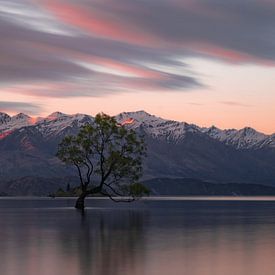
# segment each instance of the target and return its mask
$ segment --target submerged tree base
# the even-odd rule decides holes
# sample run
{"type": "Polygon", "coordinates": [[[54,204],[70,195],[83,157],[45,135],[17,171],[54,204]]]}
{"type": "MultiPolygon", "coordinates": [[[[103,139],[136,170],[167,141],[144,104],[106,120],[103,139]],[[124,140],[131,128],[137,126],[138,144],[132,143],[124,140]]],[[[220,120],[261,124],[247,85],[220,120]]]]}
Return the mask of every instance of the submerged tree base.
{"type": "Polygon", "coordinates": [[[80,210],[84,210],[85,206],[85,197],[80,197],[76,200],[75,207],[75,208],[80,210]]]}

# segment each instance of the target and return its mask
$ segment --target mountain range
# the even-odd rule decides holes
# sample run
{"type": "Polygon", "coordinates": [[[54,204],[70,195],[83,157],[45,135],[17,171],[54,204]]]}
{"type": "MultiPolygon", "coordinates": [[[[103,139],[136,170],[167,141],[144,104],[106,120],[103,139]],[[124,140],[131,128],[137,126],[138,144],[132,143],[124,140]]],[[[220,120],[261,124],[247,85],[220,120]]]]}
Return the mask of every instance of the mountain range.
{"type": "MultiPolygon", "coordinates": [[[[245,183],[259,183],[275,186],[275,134],[267,135],[248,127],[239,130],[233,129],[223,130],[213,126],[208,128],[182,122],[163,119],[142,111],[135,112],[125,112],[116,116],[117,121],[145,136],[149,154],[144,163],[144,181],[156,178],[191,178],[218,183],[238,182],[245,183]]],[[[84,114],[69,115],[56,112],[46,117],[34,118],[22,113],[12,116],[0,112],[0,191],[2,186],[6,186],[7,182],[17,182],[21,178],[27,178],[29,182],[38,178],[48,179],[51,183],[54,179],[61,185],[65,184],[68,178],[76,176],[73,168],[64,166],[55,156],[58,144],[67,134],[77,134],[81,126],[92,122],[94,117],[84,114]]]]}

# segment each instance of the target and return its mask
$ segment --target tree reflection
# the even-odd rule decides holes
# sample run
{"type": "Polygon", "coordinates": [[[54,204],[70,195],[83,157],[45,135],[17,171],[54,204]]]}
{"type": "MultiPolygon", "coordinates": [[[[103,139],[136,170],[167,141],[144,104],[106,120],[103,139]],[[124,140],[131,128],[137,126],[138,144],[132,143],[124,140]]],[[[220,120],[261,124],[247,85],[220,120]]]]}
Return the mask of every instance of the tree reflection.
{"type": "Polygon", "coordinates": [[[145,236],[144,232],[147,215],[144,211],[126,210],[103,210],[101,211],[86,211],[84,215],[79,215],[79,224],[70,224],[71,229],[60,233],[59,237],[62,253],[67,254],[68,260],[75,259],[78,266],[79,274],[87,275],[88,274],[106,275],[110,274],[115,275],[125,273],[122,271],[131,270],[131,274],[138,274],[139,263],[144,261],[144,254],[145,236]]]}

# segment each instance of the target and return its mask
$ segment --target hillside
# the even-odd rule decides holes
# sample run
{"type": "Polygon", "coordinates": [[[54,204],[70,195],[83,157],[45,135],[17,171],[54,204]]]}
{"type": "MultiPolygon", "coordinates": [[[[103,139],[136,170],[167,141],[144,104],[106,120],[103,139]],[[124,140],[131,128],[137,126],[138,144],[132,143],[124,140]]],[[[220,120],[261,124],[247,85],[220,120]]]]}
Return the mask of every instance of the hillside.
{"type": "MultiPolygon", "coordinates": [[[[115,117],[122,124],[133,129],[145,137],[148,148],[148,156],[144,164],[144,174],[143,181],[155,178],[190,178],[217,183],[239,182],[244,183],[255,183],[271,185],[275,185],[275,135],[266,135],[251,128],[223,130],[213,127],[207,128],[188,123],[162,119],[142,111],[122,113],[115,117]]],[[[56,112],[44,118],[33,118],[21,113],[12,117],[0,112],[0,182],[14,181],[24,177],[29,179],[34,178],[40,178],[55,179],[75,176],[75,171],[73,167],[66,167],[55,156],[59,142],[68,134],[76,134],[81,126],[93,122],[93,117],[83,114],[68,115],[56,112]]]]}

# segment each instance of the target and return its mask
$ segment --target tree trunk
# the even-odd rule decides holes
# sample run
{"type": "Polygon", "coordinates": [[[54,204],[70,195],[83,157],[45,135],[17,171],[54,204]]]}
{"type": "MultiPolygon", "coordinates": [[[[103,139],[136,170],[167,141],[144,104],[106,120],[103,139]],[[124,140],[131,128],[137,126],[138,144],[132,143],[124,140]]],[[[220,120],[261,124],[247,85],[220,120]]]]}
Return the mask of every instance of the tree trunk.
{"type": "Polygon", "coordinates": [[[85,206],[85,199],[87,195],[87,192],[82,192],[82,193],[78,198],[76,201],[75,206],[75,208],[80,210],[84,210],[85,206]]]}
{"type": "Polygon", "coordinates": [[[96,194],[101,192],[102,188],[102,186],[97,186],[99,187],[95,187],[89,190],[88,190],[85,188],[82,192],[80,196],[78,198],[75,204],[75,208],[77,209],[84,210],[85,206],[85,200],[86,196],[93,194],[96,194]]]}

